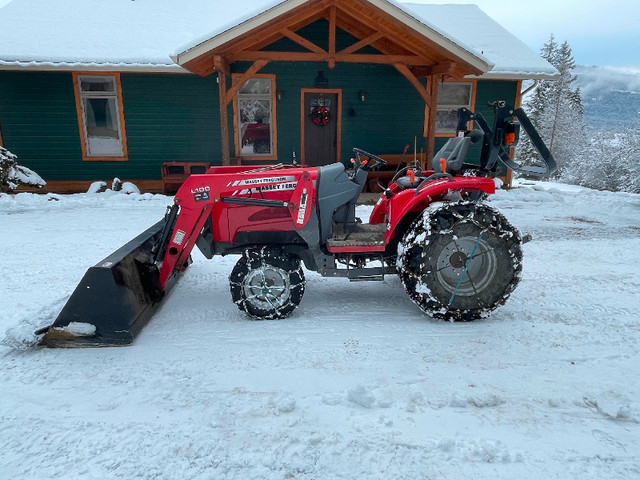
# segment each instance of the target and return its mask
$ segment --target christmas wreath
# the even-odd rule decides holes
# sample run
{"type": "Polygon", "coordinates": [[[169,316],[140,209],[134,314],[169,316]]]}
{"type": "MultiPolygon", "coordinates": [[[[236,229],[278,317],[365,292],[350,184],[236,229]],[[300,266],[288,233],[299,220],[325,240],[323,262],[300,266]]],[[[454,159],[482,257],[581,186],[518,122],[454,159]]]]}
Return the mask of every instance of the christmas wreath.
{"type": "Polygon", "coordinates": [[[318,106],[313,109],[311,113],[311,117],[314,123],[319,126],[324,126],[328,124],[330,117],[329,110],[324,106],[318,106]]]}

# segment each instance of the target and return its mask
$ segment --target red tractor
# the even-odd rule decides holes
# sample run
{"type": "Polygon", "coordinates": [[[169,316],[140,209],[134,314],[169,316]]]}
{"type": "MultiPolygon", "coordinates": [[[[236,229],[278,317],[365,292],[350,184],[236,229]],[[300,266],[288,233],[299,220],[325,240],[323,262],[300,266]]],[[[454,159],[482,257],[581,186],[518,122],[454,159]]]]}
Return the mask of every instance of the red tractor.
{"type": "MultiPolygon", "coordinates": [[[[354,147],[355,156],[348,170],[341,162],[320,167],[289,165],[212,167],[204,174],[190,176],[179,190],[164,219],[89,270],[53,325],[36,333],[43,334],[41,343],[49,345],[114,345],[130,343],[190,263],[191,251],[196,245],[205,257],[234,254],[240,256],[230,275],[231,300],[252,319],[278,319],[290,315],[299,304],[305,291],[304,268],[328,277],[343,277],[353,280],[380,280],[389,274],[398,274],[410,298],[429,316],[450,320],[472,320],[484,316],[505,302],[518,283],[522,268],[522,237],[500,212],[481,202],[484,197],[495,192],[495,181],[488,176],[495,168],[498,157],[513,164],[503,148],[516,142],[521,121],[529,132],[525,113],[496,103],[496,122],[492,130],[481,116],[460,111],[464,123],[473,118],[482,129],[450,140],[435,158],[435,170],[423,171],[416,165],[398,171],[383,192],[365,224],[355,216],[356,202],[370,173],[386,163],[383,159],[354,147]],[[484,141],[480,167],[463,162],[471,142],[484,141]],[[94,328],[76,328],[87,323],[94,328]],[[472,167],[477,175],[468,175],[472,167]]],[[[543,144],[537,145],[546,161],[547,173],[556,167],[543,144]]]]}

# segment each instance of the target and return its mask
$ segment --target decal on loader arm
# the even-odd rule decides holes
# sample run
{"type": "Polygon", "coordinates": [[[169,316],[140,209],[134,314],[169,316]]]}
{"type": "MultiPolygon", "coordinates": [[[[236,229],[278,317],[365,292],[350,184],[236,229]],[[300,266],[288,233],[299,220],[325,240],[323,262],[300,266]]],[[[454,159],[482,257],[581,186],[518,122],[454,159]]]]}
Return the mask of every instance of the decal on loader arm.
{"type": "Polygon", "coordinates": [[[289,206],[294,224],[297,229],[302,228],[309,220],[313,206],[313,201],[312,192],[314,192],[313,183],[306,171],[301,177],[301,179],[298,184],[292,195],[289,206]]]}

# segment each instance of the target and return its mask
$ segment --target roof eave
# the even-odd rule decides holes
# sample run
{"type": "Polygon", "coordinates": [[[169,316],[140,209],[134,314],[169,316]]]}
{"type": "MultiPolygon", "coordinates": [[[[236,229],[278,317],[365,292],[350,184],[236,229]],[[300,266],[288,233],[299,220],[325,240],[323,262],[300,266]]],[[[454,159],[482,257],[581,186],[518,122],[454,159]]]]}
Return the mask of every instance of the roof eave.
{"type": "Polygon", "coordinates": [[[208,53],[240,36],[245,34],[265,23],[275,19],[293,9],[301,6],[309,0],[287,0],[237,25],[226,30],[221,33],[187,48],[171,56],[172,60],[181,66],[199,57],[208,53]]]}
{"type": "Polygon", "coordinates": [[[560,73],[538,72],[494,72],[490,71],[481,75],[468,75],[464,78],[474,79],[497,80],[555,80],[560,77],[560,73]]]}
{"type": "Polygon", "coordinates": [[[44,61],[0,61],[0,71],[73,71],[118,72],[145,73],[190,73],[189,71],[175,64],[148,64],[138,63],[134,64],[120,63],[71,62],[57,61],[58,62],[44,61]]]}
{"type": "MultiPolygon", "coordinates": [[[[187,47],[182,51],[170,56],[176,63],[182,66],[211,52],[258,27],[285,14],[290,11],[305,4],[309,0],[287,0],[266,11],[195,45],[187,47]]],[[[371,4],[400,21],[429,40],[439,45],[479,72],[486,72],[493,68],[494,64],[474,51],[455,42],[428,26],[420,22],[411,15],[387,0],[368,0],[371,4]]]]}
{"type": "Polygon", "coordinates": [[[436,30],[421,22],[398,5],[385,0],[367,0],[373,5],[402,22],[428,39],[444,48],[467,63],[481,71],[486,72],[490,71],[494,64],[489,60],[470,48],[455,42],[436,30]]]}

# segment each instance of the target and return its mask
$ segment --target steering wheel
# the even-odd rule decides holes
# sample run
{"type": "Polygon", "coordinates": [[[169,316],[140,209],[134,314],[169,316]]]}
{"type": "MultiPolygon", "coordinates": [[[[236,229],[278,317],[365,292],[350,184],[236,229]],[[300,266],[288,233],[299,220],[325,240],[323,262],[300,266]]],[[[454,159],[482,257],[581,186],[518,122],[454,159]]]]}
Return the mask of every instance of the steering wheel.
{"type": "Polygon", "coordinates": [[[357,171],[360,167],[364,170],[369,171],[374,169],[382,165],[386,165],[387,163],[384,159],[358,148],[353,148],[354,153],[356,154],[356,158],[354,167],[354,171],[357,171]],[[368,158],[365,160],[361,160],[360,157],[362,156],[368,158]]]}
{"type": "Polygon", "coordinates": [[[414,170],[415,174],[415,177],[418,178],[422,177],[422,171],[419,165],[417,164],[415,165],[409,165],[403,168],[396,173],[393,177],[389,184],[394,183],[401,177],[402,177],[410,170],[414,170]]]}

